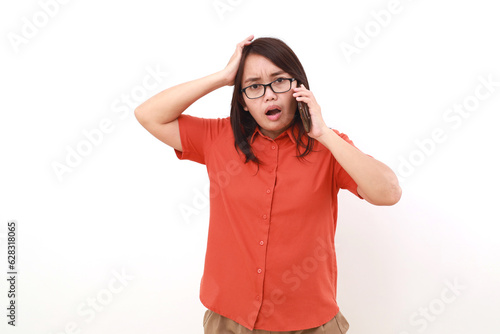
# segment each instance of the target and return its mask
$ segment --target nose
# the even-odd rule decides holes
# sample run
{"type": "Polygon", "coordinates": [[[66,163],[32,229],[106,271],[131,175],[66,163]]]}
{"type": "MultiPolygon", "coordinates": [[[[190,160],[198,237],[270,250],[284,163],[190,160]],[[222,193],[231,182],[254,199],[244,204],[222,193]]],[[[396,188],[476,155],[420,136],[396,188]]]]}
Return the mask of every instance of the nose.
{"type": "Polygon", "coordinates": [[[265,101],[276,100],[277,96],[277,94],[272,90],[270,86],[267,86],[266,89],[264,97],[265,101]]]}

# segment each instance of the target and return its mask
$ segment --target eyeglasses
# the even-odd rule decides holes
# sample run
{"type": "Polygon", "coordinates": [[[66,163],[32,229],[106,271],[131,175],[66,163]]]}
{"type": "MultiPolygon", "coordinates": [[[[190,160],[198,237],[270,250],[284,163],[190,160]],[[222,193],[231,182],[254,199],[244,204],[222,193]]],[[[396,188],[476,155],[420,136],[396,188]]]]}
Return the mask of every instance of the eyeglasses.
{"type": "Polygon", "coordinates": [[[269,86],[274,93],[283,93],[288,92],[291,88],[292,82],[297,80],[294,78],[279,78],[268,84],[254,84],[240,90],[250,99],[256,99],[261,97],[265,95],[266,89],[269,86]]]}

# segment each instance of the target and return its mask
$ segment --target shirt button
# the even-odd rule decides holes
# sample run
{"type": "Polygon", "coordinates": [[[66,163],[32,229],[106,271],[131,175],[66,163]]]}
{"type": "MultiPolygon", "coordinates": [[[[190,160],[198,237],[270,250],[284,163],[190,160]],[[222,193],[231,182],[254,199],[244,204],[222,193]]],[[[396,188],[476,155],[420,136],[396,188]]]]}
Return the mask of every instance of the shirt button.
{"type": "Polygon", "coordinates": [[[259,243],[261,246],[264,245],[264,241],[260,241],[260,243],[259,243]]]}
{"type": "Polygon", "coordinates": [[[260,296],[257,295],[256,298],[256,300],[260,300],[260,296]]]}
{"type": "Polygon", "coordinates": [[[270,147],[274,150],[275,148],[276,150],[276,146],[273,145],[273,146],[270,147]]]}
{"type": "Polygon", "coordinates": [[[259,268],[257,271],[259,274],[262,273],[262,269],[259,268]]]}
{"type": "Polygon", "coordinates": [[[264,214],[262,217],[264,220],[267,219],[267,215],[264,214]]]}
{"type": "Polygon", "coordinates": [[[268,189],[266,190],[267,194],[270,194],[272,192],[270,191],[272,190],[268,189]]]}

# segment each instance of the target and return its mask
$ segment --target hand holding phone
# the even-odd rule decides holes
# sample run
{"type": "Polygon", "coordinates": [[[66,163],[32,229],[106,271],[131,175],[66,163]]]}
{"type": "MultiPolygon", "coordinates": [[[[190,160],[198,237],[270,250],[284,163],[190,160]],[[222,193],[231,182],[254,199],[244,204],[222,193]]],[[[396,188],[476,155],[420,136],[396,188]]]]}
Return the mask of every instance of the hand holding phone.
{"type": "Polygon", "coordinates": [[[311,120],[309,110],[307,104],[302,102],[298,102],[299,113],[303,123],[305,131],[308,133],[310,132],[311,128],[311,120]]]}

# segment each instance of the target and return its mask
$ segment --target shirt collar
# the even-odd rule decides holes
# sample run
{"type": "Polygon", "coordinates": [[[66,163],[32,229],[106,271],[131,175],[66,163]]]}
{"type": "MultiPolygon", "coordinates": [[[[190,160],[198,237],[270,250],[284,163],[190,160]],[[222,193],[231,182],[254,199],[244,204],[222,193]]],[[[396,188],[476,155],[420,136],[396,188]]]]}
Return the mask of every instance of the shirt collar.
{"type": "MultiPolygon", "coordinates": [[[[294,137],[292,132],[295,132],[295,136],[298,137],[298,127],[294,124],[291,125],[291,126],[277,137],[274,140],[284,137],[288,136],[291,141],[296,145],[296,141],[294,137]]],[[[263,134],[260,130],[259,126],[256,126],[255,130],[250,139],[250,143],[251,145],[254,141],[257,134],[265,138],[269,138],[269,137],[263,134]]]]}

